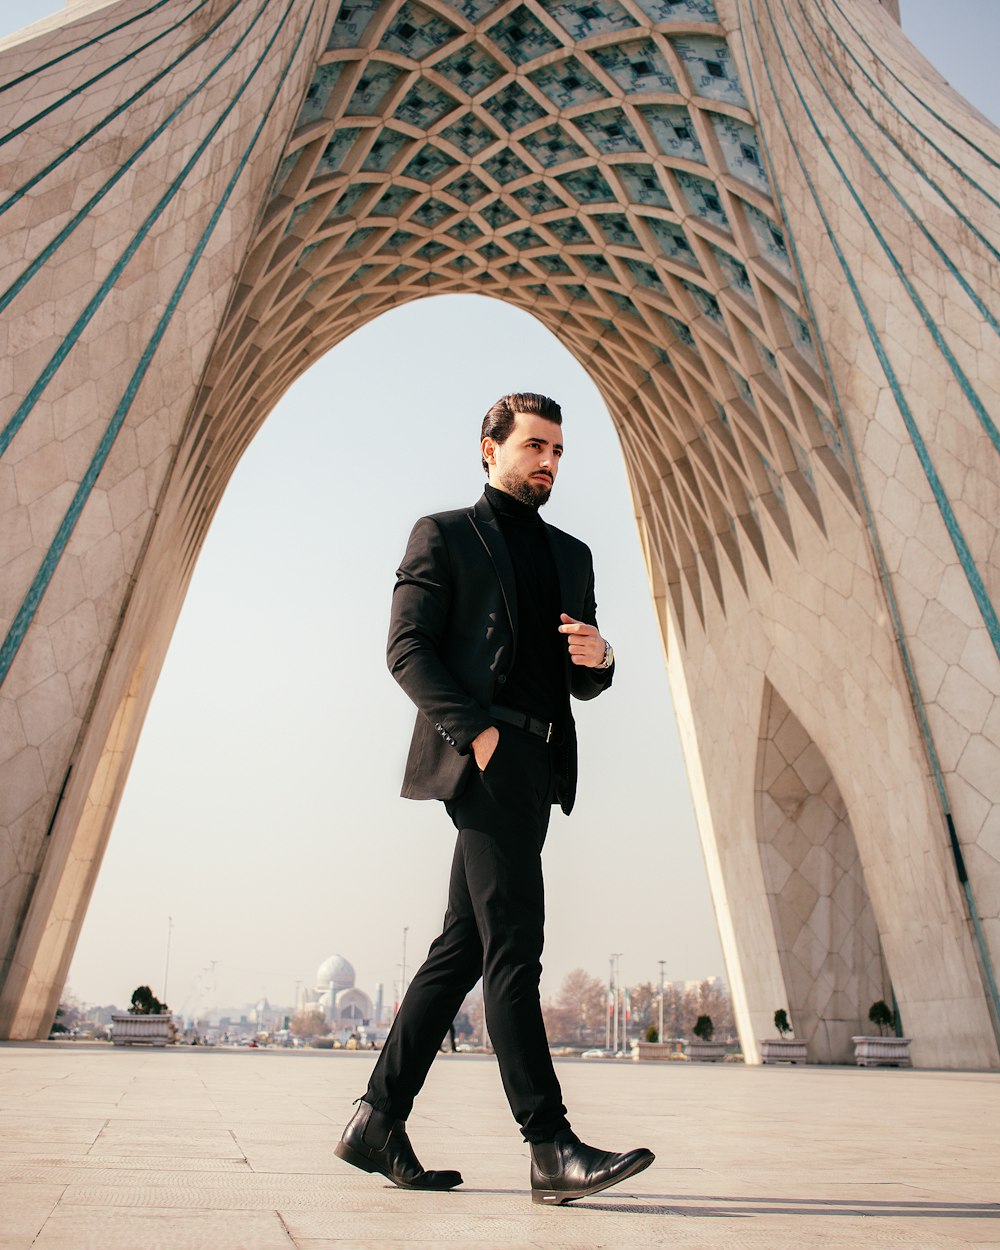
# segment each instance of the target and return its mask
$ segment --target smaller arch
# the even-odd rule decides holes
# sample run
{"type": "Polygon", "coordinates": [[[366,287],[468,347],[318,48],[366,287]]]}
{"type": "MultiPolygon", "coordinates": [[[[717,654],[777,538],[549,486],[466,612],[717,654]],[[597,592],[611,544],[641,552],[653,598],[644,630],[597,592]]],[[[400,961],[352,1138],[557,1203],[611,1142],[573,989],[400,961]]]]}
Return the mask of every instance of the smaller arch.
{"type": "Polygon", "coordinates": [[[798,1038],[806,1041],[810,1061],[821,1063],[853,1062],[853,1036],[869,1032],[868,1009],[879,998],[892,1003],[892,991],[877,924],[847,807],[836,781],[819,747],[774,687],[765,680],[756,772],[756,820],[758,847],[790,1016],[798,1038]]]}

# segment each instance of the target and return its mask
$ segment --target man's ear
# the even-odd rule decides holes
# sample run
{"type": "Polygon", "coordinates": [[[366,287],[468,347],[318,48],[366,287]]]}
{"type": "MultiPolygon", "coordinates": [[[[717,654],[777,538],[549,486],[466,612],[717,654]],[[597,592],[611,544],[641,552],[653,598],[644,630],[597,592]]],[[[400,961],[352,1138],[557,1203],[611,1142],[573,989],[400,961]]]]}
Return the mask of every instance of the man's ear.
{"type": "Polygon", "coordinates": [[[482,457],[489,465],[495,465],[496,461],[496,443],[491,437],[487,436],[481,441],[481,449],[482,457]]]}

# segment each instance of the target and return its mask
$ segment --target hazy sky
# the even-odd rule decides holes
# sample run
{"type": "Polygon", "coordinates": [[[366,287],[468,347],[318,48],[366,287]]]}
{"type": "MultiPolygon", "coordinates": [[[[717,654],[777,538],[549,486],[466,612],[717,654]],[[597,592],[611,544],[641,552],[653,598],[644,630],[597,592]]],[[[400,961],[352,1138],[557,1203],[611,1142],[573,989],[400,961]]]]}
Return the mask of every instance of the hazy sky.
{"type": "MultiPolygon", "coordinates": [[[[84,1001],[125,1003],[141,981],[163,997],[168,915],[173,921],[167,997],[175,1010],[192,1011],[209,999],[234,1005],[264,995],[284,1005],[331,952],[347,956],[368,993],[382,980],[389,1002],[400,970],[404,925],[410,974],[440,927],[454,833],[440,805],[397,798],[413,709],[384,668],[384,640],[393,575],[413,519],[426,512],[472,503],[482,488],[477,439],[482,412],[504,391],[538,389],[563,403],[567,450],[546,519],[585,539],[594,551],[600,621],[619,658],[614,688],[597,702],[576,705],[581,742],[581,783],[577,809],[568,821],[555,808],[545,853],[548,922],[543,993],[554,993],[566,972],[579,965],[602,977],[615,950],[626,982],[657,979],[662,958],[669,980],[724,972],[620,451],[606,409],[581,366],[529,315],[480,296],[430,298],[380,318],[322,359],[285,397],[240,463],[207,541],[161,677],[71,971],[70,986],[84,1001]]],[[[990,118],[1000,119],[995,53],[1000,44],[999,0],[903,0],[904,29],[947,78],[990,118]]],[[[42,0],[0,0],[0,36],[62,7],[42,0]]]]}

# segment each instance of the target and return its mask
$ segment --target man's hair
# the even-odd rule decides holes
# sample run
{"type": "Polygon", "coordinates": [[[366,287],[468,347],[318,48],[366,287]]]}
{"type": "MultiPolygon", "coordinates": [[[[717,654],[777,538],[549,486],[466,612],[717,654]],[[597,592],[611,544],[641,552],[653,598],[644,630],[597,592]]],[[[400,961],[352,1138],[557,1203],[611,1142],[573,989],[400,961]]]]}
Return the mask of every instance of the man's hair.
{"type": "MultiPolygon", "coordinates": [[[[504,444],[512,431],[517,413],[539,416],[561,426],[562,416],[560,405],[554,400],[538,393],[513,393],[504,396],[491,407],[484,418],[481,430],[481,441],[489,436],[498,444],[504,444]]],[[[483,459],[483,468],[488,474],[488,463],[483,459]]]]}

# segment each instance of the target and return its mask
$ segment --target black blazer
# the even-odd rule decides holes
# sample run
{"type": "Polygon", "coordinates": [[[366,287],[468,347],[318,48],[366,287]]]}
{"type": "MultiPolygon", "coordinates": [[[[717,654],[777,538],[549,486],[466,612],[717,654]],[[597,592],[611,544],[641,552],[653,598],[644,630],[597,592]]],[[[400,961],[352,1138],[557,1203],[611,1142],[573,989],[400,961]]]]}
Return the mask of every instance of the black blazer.
{"type": "MultiPolygon", "coordinates": [[[[461,791],[473,762],[470,744],[481,731],[496,723],[487,710],[493,702],[503,702],[502,688],[513,665],[517,646],[517,607],[513,566],[496,515],[484,494],[473,507],[420,518],[412,530],[393,592],[387,654],[388,668],[418,709],[401,794],[411,799],[454,799],[461,791]]],[[[587,545],[551,525],[545,525],[559,579],[561,609],[578,620],[597,625],[592,558],[587,545]]],[[[568,815],[574,804],[577,774],[576,735],[568,696],[590,700],[611,684],[614,669],[596,670],[569,663],[568,648],[564,665],[566,698],[562,721],[565,733],[557,746],[557,800],[568,815]]]]}

